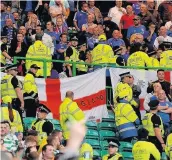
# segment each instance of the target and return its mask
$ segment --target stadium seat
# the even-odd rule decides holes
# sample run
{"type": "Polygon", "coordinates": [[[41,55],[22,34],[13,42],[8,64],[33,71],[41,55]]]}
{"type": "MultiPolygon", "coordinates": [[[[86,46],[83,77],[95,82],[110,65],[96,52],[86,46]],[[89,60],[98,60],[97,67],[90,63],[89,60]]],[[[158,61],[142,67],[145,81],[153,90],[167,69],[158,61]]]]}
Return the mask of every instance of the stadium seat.
{"type": "Polygon", "coordinates": [[[100,145],[102,150],[104,149],[108,149],[108,142],[106,141],[100,141],[100,145]]]}
{"type": "Polygon", "coordinates": [[[109,118],[111,117],[107,118],[102,118],[102,122],[111,122],[115,123],[115,119],[113,118],[109,118]]]}
{"type": "Polygon", "coordinates": [[[108,150],[102,150],[101,153],[101,157],[102,157],[107,154],[108,154],[108,150]]]}
{"type": "Polygon", "coordinates": [[[113,111],[112,110],[108,110],[109,119],[110,118],[115,119],[115,115],[113,111]]]}
{"type": "Polygon", "coordinates": [[[121,153],[123,157],[124,159],[125,160],[134,160],[132,153],[133,152],[120,152],[120,155],[121,153]]]}
{"type": "Polygon", "coordinates": [[[96,157],[101,157],[101,151],[99,150],[94,149],[93,152],[93,156],[96,157]]]}
{"type": "Polygon", "coordinates": [[[115,132],[115,126],[113,122],[103,122],[98,124],[98,129],[101,130],[110,130],[115,132]]]}
{"type": "Polygon", "coordinates": [[[85,125],[89,128],[87,129],[92,129],[97,130],[97,123],[93,121],[89,121],[85,123],[87,124],[85,125]]]}
{"type": "Polygon", "coordinates": [[[131,143],[127,142],[122,142],[121,140],[119,150],[120,152],[127,151],[131,152],[132,150],[133,145],[131,143]]]}
{"type": "Polygon", "coordinates": [[[161,160],[167,160],[167,157],[165,152],[163,152],[161,158],[161,160]]]}
{"type": "Polygon", "coordinates": [[[92,149],[100,149],[101,147],[100,148],[100,144],[99,140],[93,139],[86,139],[83,141],[89,144],[94,148],[92,149]]]}
{"type": "Polygon", "coordinates": [[[116,139],[116,135],[113,131],[105,130],[101,130],[100,132],[99,130],[100,140],[112,139],[116,139]]]}
{"type": "Polygon", "coordinates": [[[60,122],[58,120],[54,119],[47,119],[55,126],[53,127],[57,130],[61,130],[60,122]]]}
{"type": "Polygon", "coordinates": [[[23,119],[25,129],[30,129],[31,127],[32,122],[37,119],[34,117],[26,117],[24,118],[23,119]]]}
{"type": "Polygon", "coordinates": [[[86,139],[98,139],[99,141],[99,135],[98,131],[91,129],[89,129],[87,130],[86,139]]]}

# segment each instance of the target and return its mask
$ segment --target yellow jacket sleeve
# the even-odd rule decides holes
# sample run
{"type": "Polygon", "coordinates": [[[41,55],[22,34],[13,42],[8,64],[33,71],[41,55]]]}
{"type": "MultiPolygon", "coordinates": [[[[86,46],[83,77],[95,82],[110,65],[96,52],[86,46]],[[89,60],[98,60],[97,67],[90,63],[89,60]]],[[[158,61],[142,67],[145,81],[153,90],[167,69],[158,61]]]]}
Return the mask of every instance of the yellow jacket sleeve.
{"type": "Polygon", "coordinates": [[[23,84],[24,93],[27,92],[25,93],[30,93],[32,90],[32,85],[34,82],[34,80],[31,74],[27,74],[24,79],[24,86],[23,84]]]}
{"type": "Polygon", "coordinates": [[[84,113],[83,112],[78,106],[76,102],[73,102],[69,109],[70,114],[74,117],[76,121],[79,121],[84,119],[85,117],[84,113]]]}
{"type": "Polygon", "coordinates": [[[124,108],[123,108],[121,112],[122,112],[122,113],[129,121],[134,122],[138,119],[138,117],[130,104],[126,104],[124,108]]]}
{"type": "Polygon", "coordinates": [[[152,154],[155,159],[156,160],[160,160],[161,158],[160,152],[158,150],[155,146],[154,144],[150,143],[149,146],[150,150],[150,154],[152,154]]]}
{"type": "MultiPolygon", "coordinates": [[[[30,55],[33,54],[33,46],[30,46],[27,52],[26,57],[27,58],[34,58],[30,55]]],[[[31,62],[33,61],[29,60],[26,59],[26,63],[25,67],[26,65],[26,70],[29,70],[31,65],[31,62]]]]}
{"type": "Polygon", "coordinates": [[[166,54],[164,53],[162,53],[160,57],[160,66],[165,67],[166,67],[166,54]]]}
{"type": "MultiPolygon", "coordinates": [[[[166,143],[165,152],[168,157],[170,156],[170,150],[172,146],[172,133],[168,135],[166,143]]],[[[172,155],[172,150],[171,153],[172,155]]]]}
{"type": "Polygon", "coordinates": [[[22,123],[21,118],[18,112],[16,112],[18,119],[18,124],[17,129],[18,127],[18,132],[23,132],[23,127],[22,123]]]}
{"type": "MultiPolygon", "coordinates": [[[[47,76],[50,76],[50,74],[52,66],[52,62],[47,62],[47,76]]],[[[45,58],[48,60],[52,60],[52,57],[50,48],[48,48],[48,56],[45,58]]]]}
{"type": "Polygon", "coordinates": [[[151,66],[151,64],[149,56],[145,53],[143,53],[144,55],[143,54],[144,58],[144,59],[146,66],[151,66]]]}

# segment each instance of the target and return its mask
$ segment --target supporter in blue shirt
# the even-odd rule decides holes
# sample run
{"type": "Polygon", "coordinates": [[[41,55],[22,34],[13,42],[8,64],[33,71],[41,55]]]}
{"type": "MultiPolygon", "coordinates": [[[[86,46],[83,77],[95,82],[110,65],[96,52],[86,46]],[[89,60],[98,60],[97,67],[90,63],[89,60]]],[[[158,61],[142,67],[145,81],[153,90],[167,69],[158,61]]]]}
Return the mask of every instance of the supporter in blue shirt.
{"type": "Polygon", "coordinates": [[[127,32],[127,38],[130,39],[131,35],[136,33],[140,33],[140,34],[144,35],[144,34],[146,30],[145,26],[141,25],[140,21],[140,17],[139,16],[135,16],[133,20],[134,20],[134,26],[129,27],[128,31],[127,32]]]}
{"type": "Polygon", "coordinates": [[[44,33],[46,33],[52,37],[54,45],[54,56],[56,52],[55,48],[58,40],[59,42],[60,40],[59,36],[60,38],[60,34],[59,34],[54,31],[53,32],[54,27],[54,23],[51,21],[49,21],[48,23],[47,21],[46,28],[44,31],[44,33]]]}
{"type": "Polygon", "coordinates": [[[132,6],[133,8],[134,14],[137,15],[140,13],[140,3],[139,2],[135,2],[132,6]]]}
{"type": "Polygon", "coordinates": [[[167,32],[167,36],[168,36],[172,37],[172,24],[167,32]]]}
{"type": "Polygon", "coordinates": [[[158,94],[158,99],[160,103],[159,104],[159,110],[158,114],[161,118],[164,124],[165,128],[168,128],[169,127],[170,117],[170,113],[172,113],[172,103],[166,100],[166,95],[164,90],[160,90],[158,94]]]}
{"type": "Polygon", "coordinates": [[[107,42],[112,48],[116,46],[120,46],[118,47],[122,46],[125,46],[125,41],[124,43],[123,39],[120,38],[120,34],[119,30],[114,30],[112,35],[113,37],[114,38],[110,38],[107,42]]]}
{"type": "Polygon", "coordinates": [[[79,31],[81,31],[82,27],[82,25],[87,23],[87,19],[88,15],[87,16],[88,4],[84,2],[83,2],[81,7],[81,11],[76,12],[74,18],[74,24],[75,28],[79,31]]]}

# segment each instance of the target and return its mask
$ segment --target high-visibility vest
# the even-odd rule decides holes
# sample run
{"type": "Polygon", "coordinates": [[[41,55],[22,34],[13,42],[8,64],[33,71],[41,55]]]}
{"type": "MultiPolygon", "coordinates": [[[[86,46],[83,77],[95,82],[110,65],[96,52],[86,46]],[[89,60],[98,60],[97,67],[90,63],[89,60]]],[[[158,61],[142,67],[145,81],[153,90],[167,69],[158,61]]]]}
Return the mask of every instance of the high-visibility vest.
{"type": "Polygon", "coordinates": [[[160,63],[156,58],[152,57],[149,58],[150,62],[150,65],[152,65],[147,67],[159,67],[160,63]]]}
{"type": "Polygon", "coordinates": [[[160,56],[160,66],[163,67],[172,67],[172,50],[168,50],[163,52],[162,52],[160,56]]]}
{"type": "MultiPolygon", "coordinates": [[[[77,64],[76,67],[78,71],[80,71],[87,72],[88,70],[88,65],[82,64],[77,64]]],[[[78,61],[81,62],[85,62],[82,60],[78,61]]]]}
{"type": "Polygon", "coordinates": [[[113,58],[114,54],[112,49],[109,45],[105,44],[98,44],[93,50],[91,54],[92,54],[92,63],[97,64],[105,63],[109,63],[109,58],[113,58]]]}
{"type": "Polygon", "coordinates": [[[6,59],[2,53],[1,49],[0,51],[0,63],[1,63],[5,65],[6,63],[6,59]]]}
{"type": "Polygon", "coordinates": [[[172,158],[172,133],[170,134],[169,134],[167,138],[165,151],[167,155],[170,159],[171,160],[172,158]]]}
{"type": "Polygon", "coordinates": [[[8,74],[4,76],[1,81],[1,97],[8,96],[10,96],[13,100],[13,98],[17,98],[17,95],[13,86],[11,82],[11,80],[13,77],[14,76],[8,74]]]}
{"type": "Polygon", "coordinates": [[[108,157],[111,155],[108,154],[103,156],[102,160],[119,160],[117,159],[122,158],[122,155],[118,153],[117,152],[114,156],[109,159],[108,157]]]}
{"type": "Polygon", "coordinates": [[[120,55],[116,55],[111,58],[109,58],[109,63],[112,64],[116,64],[117,66],[116,61],[116,60],[119,56],[120,55]]]}
{"type": "MultiPolygon", "coordinates": [[[[155,136],[155,134],[153,124],[151,120],[151,119],[154,114],[152,113],[147,113],[144,117],[142,121],[143,127],[149,131],[149,136],[155,136]]],[[[161,128],[162,137],[164,134],[164,129],[162,120],[160,116],[159,117],[161,121],[160,130],[161,128]]]]}
{"type": "MultiPolygon", "coordinates": [[[[70,56],[68,61],[76,62],[79,61],[79,54],[77,50],[73,47],[71,45],[72,51],[73,49],[73,54],[70,56]]],[[[64,55],[66,58],[66,52],[65,50],[64,55]]],[[[69,65],[72,66],[72,64],[69,65]]]]}
{"type": "Polygon", "coordinates": [[[35,96],[38,92],[37,86],[35,82],[35,78],[34,78],[33,74],[29,73],[27,73],[24,79],[23,85],[24,93],[28,93],[26,94],[32,93],[32,94],[26,97],[23,98],[25,99],[34,99],[35,96]]]}
{"type": "Polygon", "coordinates": [[[10,122],[12,132],[15,132],[13,133],[18,132],[23,132],[23,128],[21,118],[18,112],[19,111],[17,111],[13,109],[12,110],[14,117],[14,119],[12,123],[9,118],[9,114],[8,107],[4,107],[6,106],[0,108],[2,109],[0,109],[1,115],[0,120],[2,121],[6,120],[10,122]]]}
{"type": "Polygon", "coordinates": [[[93,149],[91,145],[87,143],[83,143],[79,151],[79,156],[78,160],[92,160],[93,158],[93,149]]]}
{"type": "Polygon", "coordinates": [[[85,117],[83,111],[78,107],[77,103],[72,101],[71,99],[67,98],[66,97],[60,106],[60,123],[63,133],[64,138],[65,140],[69,139],[70,133],[69,134],[69,129],[67,125],[67,122],[78,121],[83,120],[85,117]]]}
{"type": "Polygon", "coordinates": [[[45,132],[43,132],[42,128],[44,123],[48,121],[46,119],[44,120],[38,120],[40,121],[34,120],[32,123],[31,128],[36,130],[38,133],[38,144],[40,145],[44,139],[45,138],[47,138],[47,133],[45,132]]]}
{"type": "Polygon", "coordinates": [[[145,67],[145,64],[147,66],[151,66],[150,62],[149,57],[145,52],[139,51],[137,52],[136,52],[130,55],[127,61],[127,66],[136,66],[145,67]]]}
{"type": "Polygon", "coordinates": [[[121,138],[123,139],[125,138],[137,136],[137,130],[134,123],[138,118],[138,117],[130,104],[126,103],[118,103],[115,108],[114,110],[115,116],[115,122],[119,132],[121,138]]]}
{"type": "Polygon", "coordinates": [[[160,154],[158,150],[153,143],[145,141],[139,141],[135,143],[132,149],[132,153],[133,153],[134,160],[150,160],[150,156],[152,155],[156,160],[160,160],[161,158],[160,154]]]}
{"type": "MultiPolygon", "coordinates": [[[[27,50],[26,58],[34,58],[45,60],[52,60],[52,56],[51,53],[50,48],[49,48],[40,41],[35,41],[35,43],[29,47],[28,52],[27,50]]],[[[26,69],[29,70],[31,65],[33,64],[37,64],[41,69],[38,70],[36,74],[37,78],[39,76],[43,76],[44,74],[44,66],[43,68],[44,64],[43,61],[28,60],[26,59],[26,69]]],[[[47,76],[50,76],[51,72],[51,67],[52,69],[51,62],[49,62],[51,61],[47,62],[46,63],[47,76]]]]}

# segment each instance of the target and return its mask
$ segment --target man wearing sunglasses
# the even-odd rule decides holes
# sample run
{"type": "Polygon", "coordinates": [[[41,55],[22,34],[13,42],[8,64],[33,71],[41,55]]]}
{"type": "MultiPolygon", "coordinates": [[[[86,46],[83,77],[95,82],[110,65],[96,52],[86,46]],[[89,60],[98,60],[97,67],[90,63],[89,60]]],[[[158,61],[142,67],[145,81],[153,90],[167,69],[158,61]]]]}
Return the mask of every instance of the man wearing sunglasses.
{"type": "Polygon", "coordinates": [[[1,83],[1,97],[8,96],[10,96],[12,99],[12,105],[13,109],[16,109],[19,113],[22,119],[22,111],[24,108],[24,101],[23,97],[22,88],[20,81],[18,80],[16,76],[17,74],[17,65],[15,64],[13,65],[9,65],[11,66],[6,67],[7,74],[2,78],[1,83]]]}
{"type": "Polygon", "coordinates": [[[114,140],[111,140],[109,143],[108,150],[108,154],[104,156],[103,156],[102,160],[123,160],[123,159],[122,155],[118,153],[119,144],[120,143],[114,140]]]}

